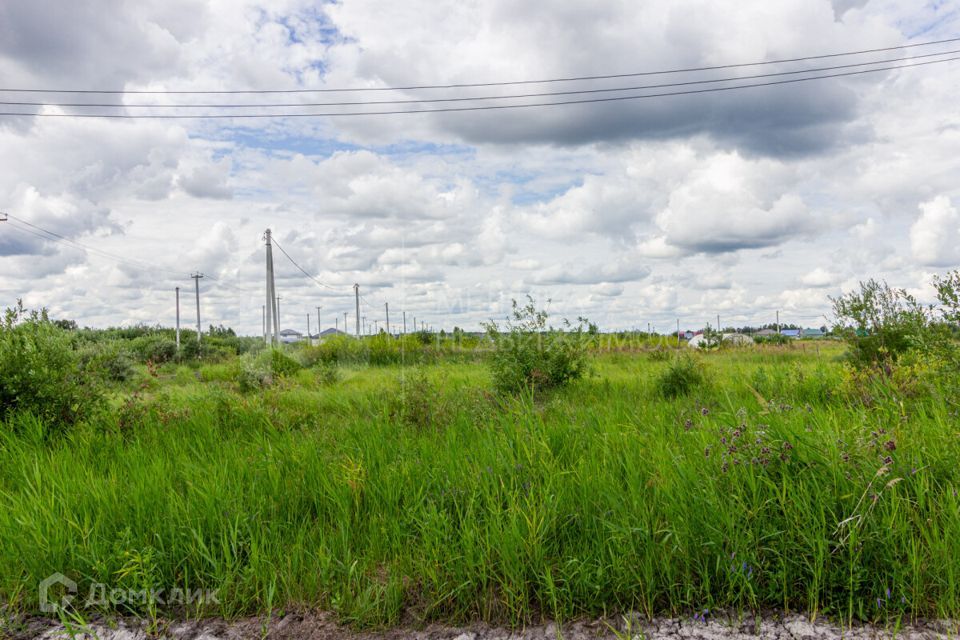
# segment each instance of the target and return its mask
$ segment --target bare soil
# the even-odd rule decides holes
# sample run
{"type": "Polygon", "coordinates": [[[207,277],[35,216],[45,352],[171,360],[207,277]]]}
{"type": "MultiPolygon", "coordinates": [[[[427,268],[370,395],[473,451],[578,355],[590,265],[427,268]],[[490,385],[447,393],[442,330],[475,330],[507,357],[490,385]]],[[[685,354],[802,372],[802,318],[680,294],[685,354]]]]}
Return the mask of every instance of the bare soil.
{"type": "Polygon", "coordinates": [[[282,640],[557,640],[636,640],[645,639],[694,640],[749,639],[765,638],[783,640],[903,638],[909,640],[941,638],[960,638],[960,623],[953,621],[920,621],[899,626],[893,621],[888,626],[864,625],[845,627],[826,620],[815,620],[792,614],[784,616],[773,613],[758,617],[715,616],[705,620],[670,618],[624,620],[594,620],[565,623],[560,629],[553,623],[514,629],[477,624],[464,627],[432,625],[421,628],[396,628],[379,631],[357,631],[337,624],[331,614],[307,612],[289,614],[269,621],[265,618],[246,618],[228,621],[217,619],[160,623],[159,628],[150,629],[146,622],[128,619],[116,621],[94,621],[86,628],[68,629],[54,619],[34,618],[7,623],[0,628],[0,637],[22,640],[41,638],[47,640],[66,638],[113,640],[150,640],[154,638],[166,638],[178,640],[239,640],[268,638],[282,640]]]}

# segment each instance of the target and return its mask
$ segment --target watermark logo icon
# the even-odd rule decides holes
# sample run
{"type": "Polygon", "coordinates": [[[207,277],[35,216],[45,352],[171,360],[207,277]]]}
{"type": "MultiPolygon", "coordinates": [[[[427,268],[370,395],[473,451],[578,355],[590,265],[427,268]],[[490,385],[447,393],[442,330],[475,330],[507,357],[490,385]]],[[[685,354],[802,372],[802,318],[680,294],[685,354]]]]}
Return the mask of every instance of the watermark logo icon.
{"type": "Polygon", "coordinates": [[[45,613],[59,613],[71,608],[78,610],[86,608],[108,609],[126,605],[138,608],[147,608],[168,605],[172,607],[215,605],[220,603],[217,589],[186,589],[181,587],[165,588],[152,587],[148,588],[112,587],[108,584],[96,582],[91,584],[86,599],[78,598],[78,584],[58,571],[39,583],[39,600],[40,610],[45,613]]]}
{"type": "Polygon", "coordinates": [[[39,599],[40,611],[48,613],[53,613],[64,610],[69,607],[77,593],[77,583],[61,573],[57,572],[48,577],[39,584],[39,599]],[[58,603],[56,597],[56,593],[61,591],[65,592],[61,596],[58,603]]]}

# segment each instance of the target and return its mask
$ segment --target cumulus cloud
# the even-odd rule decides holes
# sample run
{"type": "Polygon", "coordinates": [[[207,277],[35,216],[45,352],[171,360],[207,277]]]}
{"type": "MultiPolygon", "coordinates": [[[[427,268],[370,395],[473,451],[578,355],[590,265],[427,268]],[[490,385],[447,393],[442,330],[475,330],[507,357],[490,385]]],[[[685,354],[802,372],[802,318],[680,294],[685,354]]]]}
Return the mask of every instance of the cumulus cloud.
{"type": "MultiPolygon", "coordinates": [[[[612,71],[621,73],[723,64],[804,55],[811,50],[836,51],[894,45],[903,37],[883,22],[838,16],[829,0],[780,2],[776,13],[762,0],[738,3],[736,13],[704,0],[660,0],[644,3],[642,12],[635,4],[619,2],[568,2],[545,13],[520,0],[421,2],[414,8],[385,1],[335,4],[329,11],[332,21],[351,38],[333,49],[331,71],[337,77],[361,77],[371,84],[401,86],[426,83],[583,76],[611,73],[611,61],[638,61],[612,71]],[[445,28],[439,32],[432,26],[442,19],[445,28]]],[[[802,85],[724,93],[536,109],[523,109],[470,114],[445,113],[429,118],[433,128],[473,143],[541,143],[575,145],[598,141],[683,138],[700,133],[757,154],[799,155],[824,151],[862,133],[848,127],[858,114],[858,95],[851,83],[838,81],[822,84],[814,91],[802,85]]],[[[623,78],[592,86],[606,88],[648,86],[676,80],[669,76],[623,78]]],[[[533,85],[537,91],[583,88],[583,84],[533,85]]],[[[735,70],[717,74],[699,74],[696,79],[736,76],[735,70]]],[[[486,88],[482,95],[507,95],[509,90],[486,88]]]]}
{"type": "Polygon", "coordinates": [[[960,213],[947,196],[942,195],[919,205],[920,214],[910,229],[910,245],[915,259],[923,265],[943,267],[956,266],[960,261],[960,213]]]}
{"type": "MultiPolygon", "coordinates": [[[[300,317],[321,304],[328,319],[353,313],[352,285],[438,326],[451,317],[462,327],[502,314],[510,299],[530,290],[611,327],[634,326],[638,309],[663,331],[680,315],[699,325],[719,313],[744,323],[769,319],[778,307],[812,319],[823,313],[829,288],[873,276],[915,287],[931,270],[959,264],[955,194],[960,126],[955,107],[956,66],[944,65],[850,79],[693,96],[512,111],[284,121],[112,121],[28,118],[0,119],[0,210],[134,261],[118,262],[0,222],[0,296],[50,307],[88,324],[172,321],[173,286],[192,287],[188,272],[197,268],[214,277],[202,283],[204,321],[224,322],[246,332],[258,332],[264,265],[262,231],[268,227],[302,267],[330,287],[319,287],[275,252],[285,317],[300,317]]],[[[881,0],[749,0],[733,12],[706,0],[568,1],[546,13],[518,0],[315,3],[308,0],[189,0],[58,4],[14,1],[0,4],[0,75],[11,85],[143,89],[260,89],[398,85],[585,75],[731,63],[901,44],[919,32],[931,40],[960,29],[958,18],[938,7],[881,0]]],[[[670,82],[669,77],[612,80],[600,86],[670,82]]],[[[419,92],[398,90],[382,97],[407,99],[419,92]]],[[[128,105],[148,98],[131,94],[118,101],[128,105]]],[[[153,96],[163,104],[190,97],[153,96]]],[[[457,95],[499,92],[491,87],[457,95]]]]}
{"type": "Polygon", "coordinates": [[[836,284],[840,279],[838,275],[822,267],[817,267],[802,275],[800,279],[801,283],[809,287],[827,287],[836,284]]]}
{"type": "Polygon", "coordinates": [[[626,258],[614,263],[604,263],[585,267],[577,267],[567,264],[556,264],[533,275],[531,282],[538,284],[579,284],[618,283],[642,280],[650,274],[650,268],[638,262],[626,258]]]}
{"type": "Polygon", "coordinates": [[[180,176],[178,183],[181,188],[190,195],[200,198],[229,199],[233,197],[233,190],[228,186],[229,166],[224,161],[219,163],[207,164],[194,168],[187,173],[180,176]]]}

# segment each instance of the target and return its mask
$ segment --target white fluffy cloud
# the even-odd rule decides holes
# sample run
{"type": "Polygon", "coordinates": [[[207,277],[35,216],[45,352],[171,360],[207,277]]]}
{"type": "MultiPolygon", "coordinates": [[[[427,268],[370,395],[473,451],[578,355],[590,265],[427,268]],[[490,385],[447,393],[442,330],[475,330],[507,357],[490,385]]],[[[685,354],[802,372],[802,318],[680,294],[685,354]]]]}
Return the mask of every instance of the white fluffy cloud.
{"type": "Polygon", "coordinates": [[[920,214],[910,229],[910,243],[914,258],[922,265],[942,267],[956,267],[960,262],[960,213],[948,197],[942,195],[920,204],[920,214]]]}
{"type": "MultiPolygon", "coordinates": [[[[955,107],[958,67],[950,64],[861,77],[710,95],[523,110],[388,117],[194,122],[0,118],[0,208],[15,217],[0,226],[0,294],[92,325],[172,321],[172,287],[193,287],[188,273],[201,269],[204,320],[259,332],[263,277],[263,229],[272,228],[279,244],[326,287],[307,279],[278,251],[275,256],[285,318],[300,318],[320,304],[328,322],[352,312],[351,286],[360,282],[371,319],[386,301],[432,323],[475,327],[527,292],[553,301],[551,309],[562,316],[586,315],[608,329],[651,324],[667,331],[678,317],[698,327],[721,313],[724,324],[769,321],[777,309],[819,327],[831,291],[872,275],[919,290],[930,270],[960,265],[956,180],[960,126],[955,107]],[[52,238],[21,221],[59,233],[52,238]]],[[[548,11],[517,0],[313,3],[308,0],[194,0],[72,3],[14,0],[0,4],[0,75],[8,86],[197,90],[383,86],[587,75],[718,64],[896,45],[911,39],[947,37],[960,29],[960,14],[942,5],[914,6],[889,0],[750,0],[730,9],[706,0],[569,1],[548,11]]],[[[655,83],[667,79],[629,78],[603,86],[655,83]]],[[[415,91],[376,93],[384,98],[411,98],[415,91]]],[[[167,103],[200,99],[181,95],[156,98],[167,103]]],[[[460,94],[496,94],[507,89],[494,87],[460,94]]],[[[276,102],[306,100],[316,96],[277,96],[276,102]]],[[[148,100],[130,93],[121,102],[131,104],[148,100]]]]}

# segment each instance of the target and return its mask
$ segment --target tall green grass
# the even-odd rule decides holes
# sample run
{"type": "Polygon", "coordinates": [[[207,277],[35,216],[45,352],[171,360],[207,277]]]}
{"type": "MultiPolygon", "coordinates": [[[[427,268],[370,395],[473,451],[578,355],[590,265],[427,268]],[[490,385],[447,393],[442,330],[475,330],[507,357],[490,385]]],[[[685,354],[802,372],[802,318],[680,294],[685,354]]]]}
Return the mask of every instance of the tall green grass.
{"type": "Polygon", "coordinates": [[[481,364],[432,364],[415,371],[397,366],[347,368],[336,385],[315,384],[305,372],[256,394],[241,395],[225,382],[173,374],[125,404],[61,435],[27,414],[12,416],[0,429],[0,595],[18,607],[36,609],[36,583],[58,570],[79,581],[81,595],[96,581],[120,588],[217,588],[219,603],[200,612],[232,616],[297,605],[331,608],[347,622],[374,627],[404,620],[491,621],[518,623],[546,617],[559,619],[629,610],[677,614],[708,608],[787,609],[860,619],[960,614],[960,508],[956,409],[934,387],[914,398],[878,393],[869,408],[842,396],[843,372],[831,353],[776,348],[713,353],[697,361],[710,381],[675,398],[662,397],[657,381],[671,363],[619,352],[597,358],[593,375],[561,391],[507,398],[490,395],[491,380],[481,364]],[[403,411],[412,402],[427,410],[403,411]]]}

